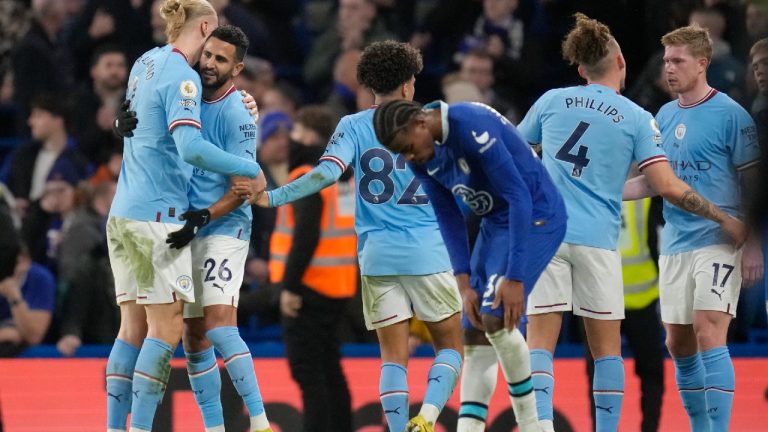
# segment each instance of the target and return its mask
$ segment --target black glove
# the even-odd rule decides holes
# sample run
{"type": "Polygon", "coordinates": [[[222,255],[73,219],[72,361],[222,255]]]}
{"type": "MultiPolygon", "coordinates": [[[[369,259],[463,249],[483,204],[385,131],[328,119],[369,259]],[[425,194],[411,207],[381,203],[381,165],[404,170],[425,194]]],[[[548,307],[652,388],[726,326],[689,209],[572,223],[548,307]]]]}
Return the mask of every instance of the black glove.
{"type": "Polygon", "coordinates": [[[135,130],[138,122],[135,111],[130,111],[130,101],[126,100],[122,104],[113,124],[113,131],[117,137],[124,138],[133,137],[133,130],[135,130]]]}
{"type": "Polygon", "coordinates": [[[202,210],[189,210],[180,216],[180,220],[186,221],[185,225],[179,230],[169,234],[166,242],[171,248],[180,249],[186,246],[193,240],[200,228],[208,224],[210,220],[210,212],[207,208],[202,210]]]}

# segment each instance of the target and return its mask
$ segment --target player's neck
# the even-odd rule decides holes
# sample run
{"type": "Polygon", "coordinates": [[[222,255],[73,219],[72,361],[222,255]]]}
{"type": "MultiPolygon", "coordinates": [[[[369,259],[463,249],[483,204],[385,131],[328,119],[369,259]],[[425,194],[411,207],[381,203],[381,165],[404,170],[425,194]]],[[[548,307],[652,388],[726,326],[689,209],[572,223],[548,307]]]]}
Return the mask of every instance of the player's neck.
{"type": "Polygon", "coordinates": [[[712,88],[707,83],[706,79],[700,79],[692,89],[683,93],[678,93],[678,99],[680,104],[686,106],[695,104],[703,99],[708,95],[712,88]]]}
{"type": "Polygon", "coordinates": [[[379,106],[385,103],[397,100],[403,100],[405,99],[401,96],[393,93],[391,94],[384,95],[374,94],[374,105],[379,106]]]}
{"type": "Polygon", "coordinates": [[[233,81],[231,80],[226,81],[223,85],[217,88],[203,88],[203,92],[202,96],[205,101],[213,101],[217,100],[223,96],[233,85],[233,81]]]}
{"type": "Polygon", "coordinates": [[[433,110],[430,110],[426,115],[426,125],[434,140],[441,142],[444,140],[443,133],[442,117],[441,112],[441,108],[437,108],[433,110]]]}
{"type": "Polygon", "coordinates": [[[604,78],[593,80],[588,80],[587,85],[594,84],[605,86],[612,89],[618,93],[620,93],[621,89],[621,79],[610,79],[612,78],[604,78]]]}
{"type": "Polygon", "coordinates": [[[196,48],[196,43],[193,41],[189,41],[183,33],[178,39],[171,44],[171,45],[182,53],[190,66],[191,68],[198,61],[200,48],[196,48]]]}

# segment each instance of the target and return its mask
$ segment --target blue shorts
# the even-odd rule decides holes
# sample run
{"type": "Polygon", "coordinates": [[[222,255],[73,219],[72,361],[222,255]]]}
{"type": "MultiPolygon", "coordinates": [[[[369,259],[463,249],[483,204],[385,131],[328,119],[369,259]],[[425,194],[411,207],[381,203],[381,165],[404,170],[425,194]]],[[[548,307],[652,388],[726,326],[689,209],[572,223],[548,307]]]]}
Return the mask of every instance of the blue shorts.
{"type": "MultiPolygon", "coordinates": [[[[507,227],[489,223],[484,220],[481,225],[479,234],[472,252],[470,283],[477,293],[481,303],[480,308],[481,314],[488,314],[503,319],[504,313],[503,306],[492,309],[498,282],[507,270],[509,251],[509,235],[507,227]]],[[[528,270],[523,281],[525,299],[527,299],[535,284],[557,251],[564,238],[566,230],[566,222],[560,222],[552,225],[534,226],[529,234],[527,255],[528,270]]],[[[474,328],[464,314],[462,318],[462,328],[467,329],[474,328]]],[[[521,325],[527,321],[523,314],[521,325]]]]}

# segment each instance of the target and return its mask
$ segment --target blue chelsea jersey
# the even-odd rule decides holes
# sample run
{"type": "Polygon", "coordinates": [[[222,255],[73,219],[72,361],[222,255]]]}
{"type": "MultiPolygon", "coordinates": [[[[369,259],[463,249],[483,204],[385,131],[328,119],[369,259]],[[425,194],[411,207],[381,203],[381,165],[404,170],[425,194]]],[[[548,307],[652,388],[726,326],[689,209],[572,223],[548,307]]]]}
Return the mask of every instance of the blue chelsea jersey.
{"type": "Polygon", "coordinates": [[[621,200],[623,188],[632,161],[636,161],[641,170],[650,164],[667,161],[661,145],[661,135],[656,122],[649,113],[611,88],[596,84],[550,90],[538,99],[517,128],[528,142],[542,145],[542,161],[564,199],[569,218],[565,242],[611,250],[616,250],[621,220],[621,200]]]}
{"type": "MultiPolygon", "coordinates": [[[[706,97],[697,103],[689,106],[680,105],[678,101],[672,101],[662,107],[657,115],[666,151],[675,174],[699,194],[733,216],[740,216],[740,192],[738,172],[758,164],[760,152],[758,144],[756,126],[748,113],[728,96],[713,89],[706,97]]],[[[685,252],[712,245],[728,243],[717,223],[679,209],[665,200],[663,212],[666,223],[662,234],[661,253],[667,255],[685,252]]]]}
{"type": "MultiPolygon", "coordinates": [[[[229,153],[255,161],[258,131],[254,120],[243,104],[241,98],[233,84],[227,92],[216,100],[210,101],[203,100],[201,114],[203,126],[202,132],[203,138],[229,153]]],[[[194,167],[188,194],[191,209],[203,209],[218,201],[229,189],[230,184],[228,176],[194,167]]],[[[244,202],[239,208],[211,222],[200,230],[198,236],[221,235],[247,240],[250,238],[252,215],[251,206],[244,202]]]]}

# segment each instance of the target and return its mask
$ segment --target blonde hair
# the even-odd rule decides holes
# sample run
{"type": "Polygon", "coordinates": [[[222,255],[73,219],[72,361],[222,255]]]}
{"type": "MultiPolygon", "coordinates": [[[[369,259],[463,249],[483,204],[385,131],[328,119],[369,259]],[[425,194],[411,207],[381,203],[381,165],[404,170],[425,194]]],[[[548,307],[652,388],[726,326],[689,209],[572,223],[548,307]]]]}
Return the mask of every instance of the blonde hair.
{"type": "Polygon", "coordinates": [[[712,55],[712,42],[708,30],[696,24],[679,28],[668,33],[661,38],[661,42],[665,47],[682,45],[688,47],[692,55],[697,58],[705,57],[710,62],[712,55]]]}
{"type": "Polygon", "coordinates": [[[750,58],[752,58],[757,54],[764,51],[768,51],[768,38],[764,38],[759,40],[751,47],[750,52],[750,58]]]}
{"type": "Polygon", "coordinates": [[[610,44],[613,38],[608,27],[602,23],[581,13],[575,13],[575,24],[562,43],[562,51],[564,59],[572,65],[578,65],[584,68],[586,74],[595,77],[602,76],[606,71],[608,64],[604,61],[610,52],[610,44]]]}
{"type": "Polygon", "coordinates": [[[211,4],[205,0],[165,0],[161,7],[160,12],[161,16],[166,22],[166,28],[165,32],[168,42],[173,43],[182,32],[184,25],[188,22],[203,16],[216,15],[215,11],[211,4]]]}

